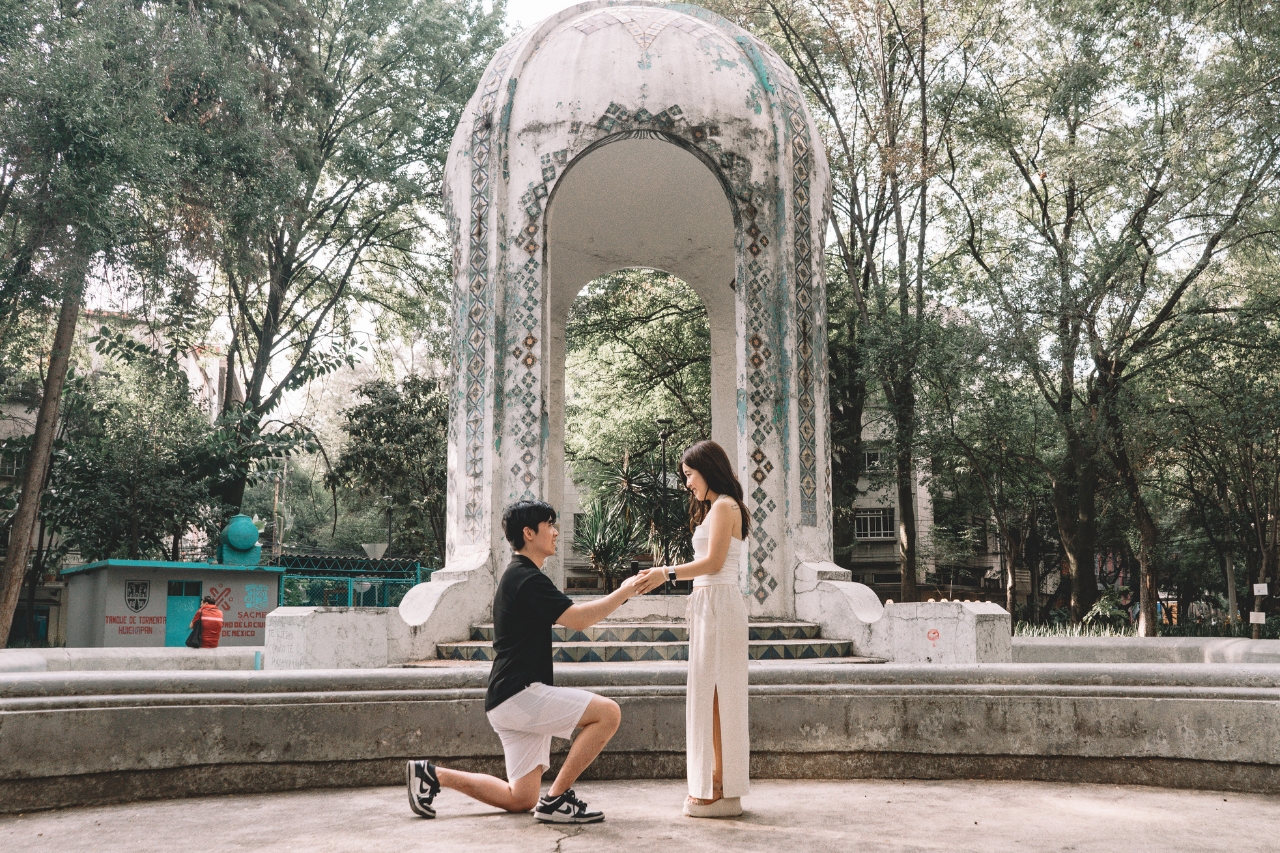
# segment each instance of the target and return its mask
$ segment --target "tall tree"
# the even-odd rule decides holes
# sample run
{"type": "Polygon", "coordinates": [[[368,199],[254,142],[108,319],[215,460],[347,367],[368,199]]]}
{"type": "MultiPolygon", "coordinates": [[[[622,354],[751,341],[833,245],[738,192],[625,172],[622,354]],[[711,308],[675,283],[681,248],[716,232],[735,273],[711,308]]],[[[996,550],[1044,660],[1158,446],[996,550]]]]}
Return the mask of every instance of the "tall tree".
{"type": "MultiPolygon", "coordinates": [[[[941,130],[947,126],[950,96],[937,103],[944,87],[948,48],[923,0],[874,0],[864,3],[828,3],[812,0],[727,0],[720,5],[772,42],[795,71],[817,115],[831,163],[833,183],[832,225],[837,259],[857,309],[845,320],[851,327],[834,335],[832,343],[848,350],[834,359],[865,370],[887,409],[891,423],[901,578],[900,600],[918,600],[917,579],[921,557],[916,502],[920,474],[917,461],[919,369],[926,352],[930,279],[930,193],[941,130]]],[[[842,433],[861,436],[866,387],[856,382],[845,390],[856,398],[838,400],[834,410],[858,421],[843,426],[842,433]]],[[[851,452],[856,467],[861,456],[860,447],[851,452]]]]}
{"type": "MultiPolygon", "coordinates": [[[[485,14],[480,3],[443,0],[340,0],[331,4],[302,0],[277,26],[253,31],[245,61],[260,72],[255,98],[273,141],[270,166],[245,175],[229,169],[199,193],[212,256],[218,268],[210,299],[224,303],[230,324],[229,371],[242,393],[226,395],[226,407],[246,413],[239,421],[248,442],[288,391],[353,359],[351,327],[355,306],[385,295],[387,281],[413,285],[436,269],[423,251],[440,198],[440,179],[452,132],[489,58],[502,39],[503,4],[485,14]]],[[[247,479],[243,476],[228,481],[221,497],[231,506],[240,506],[247,479]]]]}
{"type": "Polygon", "coordinates": [[[949,138],[947,180],[956,214],[956,233],[973,263],[973,298],[991,312],[993,330],[1019,358],[1055,415],[1063,446],[1052,475],[1055,514],[1072,572],[1072,618],[1081,619],[1097,593],[1094,572],[1100,479],[1114,473],[1127,496],[1140,542],[1142,634],[1155,635],[1158,576],[1153,559],[1160,534],[1143,490],[1143,472],[1131,453],[1125,397],[1128,382],[1191,344],[1201,278],[1227,249],[1260,230],[1256,213],[1275,188],[1280,139],[1274,106],[1276,82],[1257,39],[1231,14],[1193,15],[1193,3],[1002,4],[986,18],[988,39],[974,46],[975,83],[964,120],[949,138]]]}
{"type": "Polygon", "coordinates": [[[92,374],[74,377],[67,390],[63,437],[50,480],[47,517],[63,546],[76,551],[85,559],[174,559],[174,545],[191,527],[216,533],[221,509],[211,503],[208,479],[197,459],[212,430],[207,413],[197,406],[183,373],[161,360],[115,363],[92,374]]]}
{"type": "Polygon", "coordinates": [[[1016,576],[1020,569],[1028,569],[1032,587],[1033,620],[1039,586],[1038,551],[1033,546],[1037,507],[1047,489],[1047,471],[1043,463],[1051,430],[1045,428],[1052,416],[1033,386],[1021,380],[1018,369],[984,332],[976,319],[957,314],[955,321],[946,325],[936,352],[922,371],[923,430],[934,462],[935,478],[955,477],[962,473],[976,481],[983,499],[970,509],[971,513],[981,507],[993,518],[1006,560],[1005,573],[1006,610],[1015,613],[1016,576]]]}
{"type": "Polygon", "coordinates": [[[43,305],[57,305],[57,322],[43,379],[43,389],[0,583],[0,636],[7,636],[30,553],[49,463],[74,333],[89,271],[145,255],[142,246],[157,237],[147,225],[150,206],[169,188],[174,173],[169,152],[171,116],[201,107],[201,98],[190,91],[189,29],[181,25],[184,13],[106,0],[70,5],[53,2],[17,3],[5,0],[0,15],[5,61],[0,64],[0,219],[2,226],[0,329],[18,313],[43,305]]]}
{"type": "Polygon", "coordinates": [[[348,486],[368,497],[390,496],[394,506],[401,508],[402,541],[397,543],[402,554],[432,550],[443,565],[446,529],[448,397],[446,388],[436,379],[408,376],[398,387],[385,381],[368,382],[357,390],[364,401],[343,412],[346,443],[328,479],[331,486],[348,486]]]}

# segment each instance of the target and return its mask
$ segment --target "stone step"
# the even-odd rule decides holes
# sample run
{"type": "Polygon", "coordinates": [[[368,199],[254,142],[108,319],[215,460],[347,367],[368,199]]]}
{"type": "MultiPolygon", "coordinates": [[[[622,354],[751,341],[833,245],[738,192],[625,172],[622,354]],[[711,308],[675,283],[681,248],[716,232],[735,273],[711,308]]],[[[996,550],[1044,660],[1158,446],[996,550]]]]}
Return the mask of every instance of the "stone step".
{"type": "MultiPolygon", "coordinates": [[[[559,642],[553,644],[553,659],[560,663],[585,662],[680,661],[688,659],[688,641],[653,641],[627,642],[589,641],[585,642],[559,642]]],[[[842,640],[802,639],[784,639],[780,640],[749,640],[749,659],[754,660],[791,660],[852,657],[851,642],[842,640]]],[[[437,648],[440,659],[480,661],[491,661],[495,653],[489,641],[467,641],[467,642],[439,644],[437,648]]]]}
{"type": "MultiPolygon", "coordinates": [[[[685,622],[615,622],[603,621],[579,632],[562,626],[553,626],[553,642],[591,643],[596,642],[631,643],[674,642],[688,642],[688,632],[685,622]]],[[[820,626],[814,623],[777,621],[767,622],[749,622],[749,639],[755,641],[814,640],[820,638],[820,626]]],[[[469,641],[491,642],[493,638],[493,624],[472,626],[469,641]]]]}

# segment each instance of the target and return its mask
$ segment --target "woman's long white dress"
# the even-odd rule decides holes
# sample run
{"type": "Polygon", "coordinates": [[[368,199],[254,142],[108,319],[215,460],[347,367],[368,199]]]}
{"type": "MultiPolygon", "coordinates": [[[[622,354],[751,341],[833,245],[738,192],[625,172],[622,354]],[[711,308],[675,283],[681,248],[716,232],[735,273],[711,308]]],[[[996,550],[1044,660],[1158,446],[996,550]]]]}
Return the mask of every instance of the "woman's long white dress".
{"type": "MultiPolygon", "coordinates": [[[[689,634],[689,659],[686,713],[687,770],[690,797],[712,799],[715,762],[713,742],[713,702],[718,695],[722,750],[723,797],[732,798],[747,795],[749,786],[748,675],[748,615],[739,587],[738,570],[744,542],[733,537],[721,572],[695,577],[686,615],[689,634]]],[[[691,540],[697,560],[708,556],[711,536],[705,521],[696,528],[691,540]]]]}

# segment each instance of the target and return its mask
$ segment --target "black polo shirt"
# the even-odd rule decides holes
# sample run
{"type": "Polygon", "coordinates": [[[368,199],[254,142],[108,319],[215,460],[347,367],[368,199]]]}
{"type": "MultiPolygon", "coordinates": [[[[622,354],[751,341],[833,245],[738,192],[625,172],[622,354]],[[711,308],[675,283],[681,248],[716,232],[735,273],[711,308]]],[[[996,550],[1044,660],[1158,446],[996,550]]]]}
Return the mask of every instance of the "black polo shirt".
{"type": "Polygon", "coordinates": [[[533,683],[553,684],[552,652],[552,627],[556,621],[573,602],[527,557],[516,553],[499,580],[493,603],[495,657],[489,678],[485,704],[485,711],[492,710],[533,683]]]}

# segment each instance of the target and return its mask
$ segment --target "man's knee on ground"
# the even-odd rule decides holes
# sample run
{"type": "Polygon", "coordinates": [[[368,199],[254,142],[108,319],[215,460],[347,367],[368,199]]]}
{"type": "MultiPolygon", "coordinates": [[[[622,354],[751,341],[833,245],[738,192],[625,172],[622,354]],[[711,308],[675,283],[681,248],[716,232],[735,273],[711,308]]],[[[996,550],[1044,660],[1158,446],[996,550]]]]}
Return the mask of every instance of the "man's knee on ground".
{"type": "Polygon", "coordinates": [[[505,807],[506,811],[518,813],[530,811],[536,806],[541,792],[541,779],[546,767],[538,767],[537,769],[509,784],[511,792],[511,804],[505,807]]]}
{"type": "Polygon", "coordinates": [[[539,791],[532,794],[515,795],[511,804],[505,810],[514,813],[522,813],[530,811],[537,805],[539,798],[539,791]]]}

